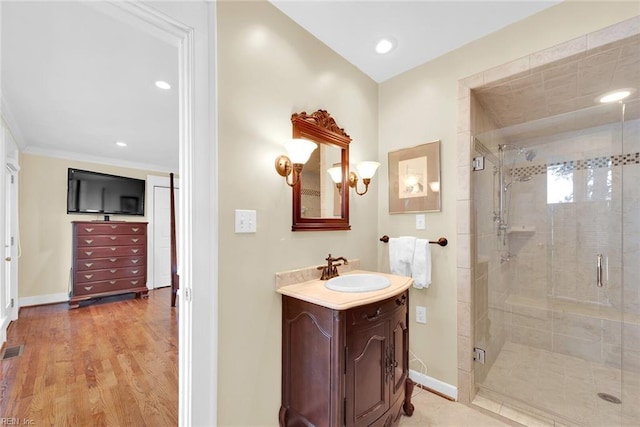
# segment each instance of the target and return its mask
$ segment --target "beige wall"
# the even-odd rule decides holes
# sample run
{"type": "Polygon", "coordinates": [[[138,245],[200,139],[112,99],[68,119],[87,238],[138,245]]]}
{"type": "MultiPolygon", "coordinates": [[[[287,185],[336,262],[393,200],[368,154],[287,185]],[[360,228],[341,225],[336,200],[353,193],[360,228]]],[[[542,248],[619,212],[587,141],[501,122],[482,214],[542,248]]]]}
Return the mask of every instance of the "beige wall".
{"type": "Polygon", "coordinates": [[[326,109],[353,139],[350,149],[351,163],[377,157],[377,84],[295,24],[268,2],[219,2],[218,6],[219,170],[220,183],[219,200],[219,332],[219,425],[255,426],[260,425],[276,425],[280,402],[281,320],[281,296],[275,292],[275,272],[322,264],[328,254],[361,259],[363,269],[375,269],[378,242],[376,213],[378,180],[374,178],[371,193],[361,197],[351,192],[350,207],[351,231],[291,232],[292,191],[274,169],[275,158],[283,152],[282,141],[291,136],[291,113],[326,109]],[[234,209],[255,209],[257,213],[257,234],[234,234],[234,209]]]}
{"type": "MultiPolygon", "coordinates": [[[[456,341],[457,327],[457,316],[468,317],[468,313],[458,313],[456,264],[469,262],[458,254],[460,248],[456,240],[456,221],[469,222],[467,201],[457,201],[457,187],[467,186],[469,181],[458,181],[458,166],[468,169],[469,165],[458,162],[463,153],[457,153],[457,117],[465,112],[457,110],[457,81],[469,76],[640,14],[640,7],[637,2],[565,2],[481,39],[381,84],[379,96],[379,157],[383,162],[379,175],[379,230],[392,236],[410,234],[434,238],[445,235],[451,243],[447,248],[433,247],[433,283],[428,290],[413,290],[410,295],[412,320],[416,304],[427,306],[428,320],[426,325],[411,323],[411,348],[428,367],[428,375],[452,385],[457,385],[457,358],[470,358],[471,354],[459,354],[456,341]],[[438,139],[442,140],[441,153],[442,213],[427,213],[426,231],[415,231],[415,215],[389,215],[385,158],[388,152],[404,147],[416,145],[438,139]]],[[[380,268],[386,267],[386,255],[383,248],[379,248],[380,268]]],[[[469,311],[469,304],[460,304],[461,309],[469,311]]]]}
{"type": "MultiPolygon", "coordinates": [[[[71,220],[90,220],[103,219],[102,215],[71,215],[66,213],[67,169],[70,167],[142,179],[146,179],[147,175],[165,176],[168,174],[49,157],[22,153],[20,157],[19,216],[19,226],[21,255],[19,261],[19,298],[39,297],[67,293],[69,288],[69,276],[71,265],[71,220]]],[[[111,220],[146,220],[146,217],[117,216],[113,215],[111,220]]]]}

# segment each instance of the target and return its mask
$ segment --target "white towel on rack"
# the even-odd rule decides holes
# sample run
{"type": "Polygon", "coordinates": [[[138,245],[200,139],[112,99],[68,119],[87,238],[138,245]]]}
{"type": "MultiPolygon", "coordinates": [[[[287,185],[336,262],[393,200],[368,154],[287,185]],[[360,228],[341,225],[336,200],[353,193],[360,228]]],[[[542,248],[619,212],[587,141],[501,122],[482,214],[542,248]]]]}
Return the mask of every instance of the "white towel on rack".
{"type": "Polygon", "coordinates": [[[431,283],[431,260],[430,245],[428,239],[416,239],[411,268],[411,276],[414,280],[413,286],[419,289],[428,288],[431,283]]]}
{"type": "Polygon", "coordinates": [[[389,251],[390,269],[392,274],[411,277],[411,265],[413,261],[416,241],[416,237],[406,236],[389,239],[389,251]]]}

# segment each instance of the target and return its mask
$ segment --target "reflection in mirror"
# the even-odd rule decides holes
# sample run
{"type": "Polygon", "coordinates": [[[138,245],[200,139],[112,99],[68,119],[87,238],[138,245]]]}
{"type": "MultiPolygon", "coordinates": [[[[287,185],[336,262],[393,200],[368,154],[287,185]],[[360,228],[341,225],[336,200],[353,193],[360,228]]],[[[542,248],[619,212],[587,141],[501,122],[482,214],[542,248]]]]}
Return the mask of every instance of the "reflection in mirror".
{"type": "Polygon", "coordinates": [[[339,194],[334,182],[327,171],[335,166],[338,170],[338,179],[341,184],[342,176],[340,165],[341,150],[336,147],[324,144],[320,144],[319,149],[315,151],[305,166],[301,188],[302,198],[301,214],[303,218],[329,218],[341,216],[340,201],[339,194]]]}
{"type": "Polygon", "coordinates": [[[293,137],[307,139],[318,143],[318,149],[314,151],[311,157],[306,163],[299,184],[293,187],[293,231],[350,230],[348,208],[349,196],[347,176],[348,172],[348,157],[350,138],[343,129],[339,128],[333,118],[324,110],[319,110],[309,115],[305,112],[293,114],[291,119],[293,127],[293,137]],[[337,174],[338,183],[334,182],[327,170],[336,167],[340,168],[337,174]]]}

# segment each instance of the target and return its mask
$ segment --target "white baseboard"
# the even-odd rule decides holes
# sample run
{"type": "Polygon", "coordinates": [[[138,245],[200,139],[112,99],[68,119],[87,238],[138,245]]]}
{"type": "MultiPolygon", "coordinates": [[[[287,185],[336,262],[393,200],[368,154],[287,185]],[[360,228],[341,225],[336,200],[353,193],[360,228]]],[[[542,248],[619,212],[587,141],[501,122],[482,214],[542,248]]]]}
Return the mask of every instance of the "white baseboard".
{"type": "Polygon", "coordinates": [[[57,303],[65,302],[69,301],[69,293],[59,293],[55,294],[40,295],[29,297],[23,297],[19,299],[19,306],[22,307],[41,305],[57,303]]]}
{"type": "Polygon", "coordinates": [[[409,372],[409,377],[415,382],[427,388],[452,399],[453,400],[457,401],[457,396],[458,394],[457,387],[416,371],[411,369],[409,372]]]}

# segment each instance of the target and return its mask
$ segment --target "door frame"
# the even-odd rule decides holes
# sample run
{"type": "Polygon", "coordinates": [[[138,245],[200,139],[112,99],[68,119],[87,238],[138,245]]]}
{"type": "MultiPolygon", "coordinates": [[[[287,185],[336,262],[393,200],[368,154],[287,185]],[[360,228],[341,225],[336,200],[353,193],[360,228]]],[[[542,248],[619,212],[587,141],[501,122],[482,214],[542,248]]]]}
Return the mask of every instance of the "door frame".
{"type": "MultiPolygon", "coordinates": [[[[189,213],[194,211],[194,186],[196,170],[194,157],[195,143],[195,76],[196,70],[194,54],[195,49],[194,42],[195,38],[194,29],[164,13],[139,2],[129,0],[121,2],[98,2],[95,7],[110,6],[110,12],[127,21],[177,46],[178,52],[179,150],[179,174],[182,178],[183,188],[179,195],[178,206],[180,221],[178,228],[180,237],[178,251],[183,256],[179,272],[182,291],[178,297],[179,313],[179,368],[179,395],[178,399],[179,415],[179,425],[184,426],[192,425],[193,402],[192,395],[193,385],[192,366],[194,357],[192,346],[193,301],[191,297],[193,284],[192,273],[193,269],[192,256],[194,242],[192,238],[193,218],[189,213]]],[[[217,412],[217,402],[213,401],[214,412],[217,412]]]]}

